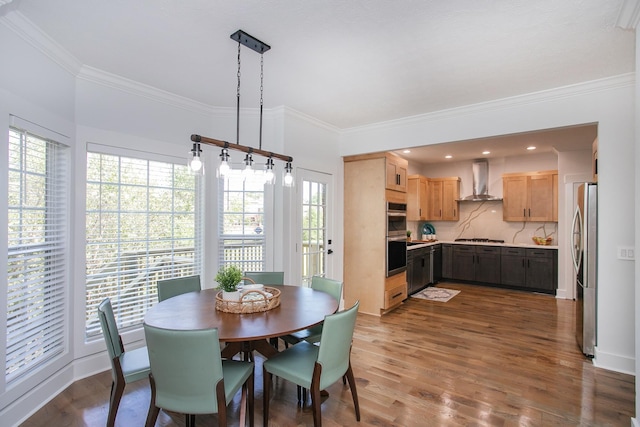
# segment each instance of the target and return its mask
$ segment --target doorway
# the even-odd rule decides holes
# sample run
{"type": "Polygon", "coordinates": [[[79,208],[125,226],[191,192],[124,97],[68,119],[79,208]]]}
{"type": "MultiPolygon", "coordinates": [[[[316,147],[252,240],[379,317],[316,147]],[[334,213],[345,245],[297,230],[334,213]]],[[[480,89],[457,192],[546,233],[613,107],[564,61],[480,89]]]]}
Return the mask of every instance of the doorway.
{"type": "Polygon", "coordinates": [[[333,177],[329,174],[303,169],[299,169],[297,175],[297,190],[298,222],[297,255],[299,262],[299,276],[303,286],[310,286],[312,276],[317,275],[331,277],[333,269],[331,244],[332,222],[333,177]]]}

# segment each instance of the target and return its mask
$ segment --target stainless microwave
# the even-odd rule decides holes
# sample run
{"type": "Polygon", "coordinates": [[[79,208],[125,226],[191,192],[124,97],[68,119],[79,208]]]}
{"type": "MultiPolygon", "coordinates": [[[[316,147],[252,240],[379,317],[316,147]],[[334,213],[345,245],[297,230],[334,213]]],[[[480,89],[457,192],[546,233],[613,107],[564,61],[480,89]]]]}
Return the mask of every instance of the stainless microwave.
{"type": "Polygon", "coordinates": [[[406,221],[407,211],[406,204],[387,202],[387,222],[386,237],[395,237],[406,236],[407,226],[407,219],[406,221]]]}

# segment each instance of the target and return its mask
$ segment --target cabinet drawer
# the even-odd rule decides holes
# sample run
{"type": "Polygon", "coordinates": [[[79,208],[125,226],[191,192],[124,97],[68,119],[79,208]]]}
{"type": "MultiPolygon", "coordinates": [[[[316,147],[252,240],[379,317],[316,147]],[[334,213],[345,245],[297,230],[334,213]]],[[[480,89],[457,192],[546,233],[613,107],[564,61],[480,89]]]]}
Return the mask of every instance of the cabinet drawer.
{"type": "Polygon", "coordinates": [[[407,284],[402,285],[389,290],[385,291],[385,296],[384,305],[383,309],[388,309],[394,306],[399,304],[407,298],[407,284]]]}
{"type": "Polygon", "coordinates": [[[485,253],[488,254],[499,254],[501,248],[496,246],[477,246],[476,249],[476,253],[479,254],[485,253]]]}
{"type": "Polygon", "coordinates": [[[555,249],[526,249],[526,256],[529,258],[553,258],[555,253],[555,249]]]}
{"type": "Polygon", "coordinates": [[[503,255],[524,256],[526,255],[526,249],[524,248],[508,247],[502,247],[501,250],[501,254],[503,255]]]}
{"type": "Polygon", "coordinates": [[[475,247],[470,245],[453,245],[453,252],[456,253],[474,253],[475,251],[475,247]]]}

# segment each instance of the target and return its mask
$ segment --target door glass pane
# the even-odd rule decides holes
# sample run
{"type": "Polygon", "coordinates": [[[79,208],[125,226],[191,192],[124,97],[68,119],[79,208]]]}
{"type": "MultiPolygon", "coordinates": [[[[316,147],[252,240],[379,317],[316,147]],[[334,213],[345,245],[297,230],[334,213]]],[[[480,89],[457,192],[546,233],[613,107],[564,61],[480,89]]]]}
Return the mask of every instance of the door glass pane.
{"type": "Polygon", "coordinates": [[[303,284],[309,285],[313,275],[325,275],[325,248],[326,224],[325,220],[326,204],[326,183],[318,182],[303,180],[302,205],[302,219],[301,223],[302,227],[302,274],[303,284]]]}

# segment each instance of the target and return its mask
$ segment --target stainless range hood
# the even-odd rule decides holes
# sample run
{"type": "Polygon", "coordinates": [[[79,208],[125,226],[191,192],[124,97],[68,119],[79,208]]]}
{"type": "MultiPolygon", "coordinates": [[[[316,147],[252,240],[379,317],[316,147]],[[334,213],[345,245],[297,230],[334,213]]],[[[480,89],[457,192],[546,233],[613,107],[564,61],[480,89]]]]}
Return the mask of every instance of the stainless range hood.
{"type": "Polygon", "coordinates": [[[475,160],[472,165],[473,187],[473,194],[460,199],[459,201],[501,201],[502,198],[490,195],[488,191],[488,161],[484,159],[475,160]]]}

